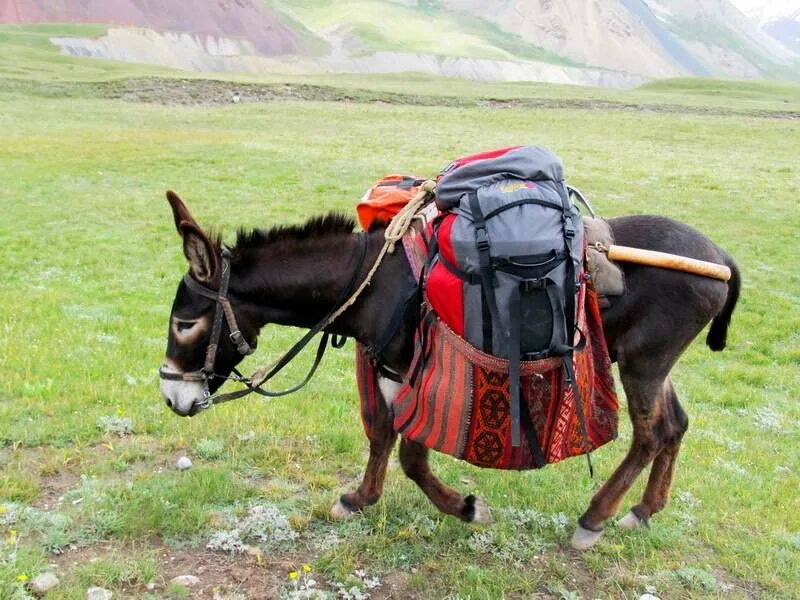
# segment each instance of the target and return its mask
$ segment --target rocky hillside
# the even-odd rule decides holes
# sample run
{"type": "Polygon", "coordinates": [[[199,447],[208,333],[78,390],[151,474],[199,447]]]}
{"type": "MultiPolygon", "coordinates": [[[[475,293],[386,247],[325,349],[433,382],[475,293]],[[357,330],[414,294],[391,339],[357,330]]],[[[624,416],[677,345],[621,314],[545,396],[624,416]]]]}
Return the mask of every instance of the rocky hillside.
{"type": "Polygon", "coordinates": [[[529,0],[502,0],[490,3],[479,0],[444,0],[439,4],[450,10],[476,15],[529,42],[581,63],[655,78],[683,75],[713,75],[743,77],[764,77],[785,75],[795,67],[798,57],[759,30],[743,13],[727,0],[608,0],[602,3],[591,0],[536,0],[533,10],[529,0]]]}
{"type": "Polygon", "coordinates": [[[91,22],[117,26],[100,38],[52,38],[68,54],[150,63],[185,69],[221,71],[318,73],[322,72],[383,73],[410,71],[487,80],[526,80],[630,88],[648,80],[681,76],[715,76],[761,78],[800,79],[800,50],[779,42],[728,0],[416,0],[78,0],[3,0],[0,4],[0,22],[91,22]]]}
{"type": "Polygon", "coordinates": [[[283,23],[281,19],[260,0],[0,0],[0,23],[91,23],[148,28],[159,32],[169,31],[245,41],[252,45],[259,54],[268,55],[297,54],[306,51],[297,34],[283,23]]]}

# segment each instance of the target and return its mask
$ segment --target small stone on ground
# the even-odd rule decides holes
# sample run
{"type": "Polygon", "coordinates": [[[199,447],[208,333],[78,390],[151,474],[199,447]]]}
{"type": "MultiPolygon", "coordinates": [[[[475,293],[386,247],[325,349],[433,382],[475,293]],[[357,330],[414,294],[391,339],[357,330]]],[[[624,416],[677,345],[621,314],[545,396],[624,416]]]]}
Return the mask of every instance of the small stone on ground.
{"type": "Polygon", "coordinates": [[[182,471],[190,469],[192,466],[192,462],[187,456],[182,456],[177,460],[176,467],[182,471]]]}
{"type": "Polygon", "coordinates": [[[199,578],[193,575],[181,575],[173,578],[170,583],[174,585],[178,585],[186,587],[193,587],[199,584],[200,582],[199,578]]]}
{"type": "Polygon", "coordinates": [[[87,590],[86,599],[89,600],[111,600],[113,593],[110,591],[103,588],[95,587],[91,587],[87,590]]]}
{"type": "Polygon", "coordinates": [[[59,580],[55,574],[51,572],[43,572],[33,579],[30,585],[32,591],[37,594],[44,594],[59,585],[59,580]]]}

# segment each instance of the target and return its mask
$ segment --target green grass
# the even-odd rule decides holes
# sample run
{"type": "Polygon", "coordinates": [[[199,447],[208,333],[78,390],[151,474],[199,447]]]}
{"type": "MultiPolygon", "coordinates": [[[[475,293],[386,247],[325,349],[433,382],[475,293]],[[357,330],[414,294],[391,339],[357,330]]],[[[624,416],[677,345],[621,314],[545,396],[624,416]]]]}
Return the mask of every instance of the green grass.
{"type": "MultiPolygon", "coordinates": [[[[167,106],[94,98],[91,84],[63,97],[37,93],[51,84],[40,80],[23,88],[0,78],[0,214],[2,279],[0,307],[0,597],[14,597],[19,574],[32,577],[54,560],[64,584],[52,598],[82,598],[88,585],[104,585],[118,594],[143,595],[145,582],[155,579],[164,598],[171,567],[160,549],[200,554],[214,532],[227,529],[253,505],[277,506],[301,537],[259,558],[240,554],[236,567],[269,577],[276,595],[291,569],[311,563],[320,579],[345,583],[362,567],[396,591],[428,597],[638,597],[651,585],[661,598],[800,596],[800,506],[799,501],[800,277],[796,274],[800,125],[796,120],[717,114],[523,107],[497,110],[463,102],[436,106],[348,102],[282,102],[211,107],[167,106]],[[365,188],[386,172],[436,173],[452,156],[522,141],[547,145],[563,157],[570,181],[587,193],[605,216],[652,212],[678,218],[701,229],[733,255],[743,270],[744,289],[725,353],[713,354],[697,340],[674,371],[675,383],[691,421],[680,460],[672,502],[647,530],[625,534],[611,525],[599,546],[581,555],[568,549],[570,531],[593,493],[621,460],[631,437],[624,415],[620,439],[594,454],[597,482],[590,481],[581,459],[522,474],[481,470],[437,454],[432,467],[447,483],[486,496],[498,522],[480,529],[441,516],[392,462],[384,498],[354,523],[329,522],[326,511],[342,491],[351,489],[366,461],[352,370],[352,349],[330,354],[308,389],[284,400],[233,402],[189,421],[170,414],[160,398],[155,370],[163,356],[170,303],[185,264],[163,191],[176,188],[203,224],[225,228],[297,222],[328,209],[350,212],[365,188]],[[100,417],[130,419],[134,432],[124,439],[106,432],[100,417]],[[186,474],[174,470],[174,460],[185,453],[196,463],[186,474]],[[101,560],[72,565],[73,555],[93,551],[101,560]]],[[[329,78],[304,81],[375,94],[409,87],[447,98],[500,97],[590,99],[597,91],[536,85],[498,86],[423,78],[329,78]]],[[[798,105],[796,90],[715,82],[716,92],[691,80],[613,97],[634,105],[646,99],[726,110],[798,105]]],[[[68,81],[111,80],[130,73],[129,65],[106,71],[89,60],[52,66],[68,81]]],[[[245,368],[275,359],[299,333],[272,327],[245,368]]],[[[287,381],[299,378],[310,358],[291,366],[287,381]]],[[[644,486],[639,480],[623,505],[635,504],[644,486]]]]}
{"type": "Polygon", "coordinates": [[[688,78],[676,78],[650,82],[640,87],[640,91],[656,92],[680,95],[707,96],[722,99],[726,102],[744,100],[775,102],[782,102],[786,104],[795,104],[800,103],[800,85],[791,83],[767,81],[688,78]]]}

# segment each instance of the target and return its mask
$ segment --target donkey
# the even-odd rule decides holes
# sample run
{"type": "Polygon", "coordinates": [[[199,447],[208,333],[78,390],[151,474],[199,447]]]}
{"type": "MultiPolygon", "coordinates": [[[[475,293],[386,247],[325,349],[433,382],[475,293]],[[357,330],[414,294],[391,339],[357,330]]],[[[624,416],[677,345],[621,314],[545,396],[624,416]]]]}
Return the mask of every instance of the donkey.
{"type": "MultiPolygon", "coordinates": [[[[168,406],[181,417],[199,413],[208,392],[214,393],[256,342],[260,332],[268,323],[311,328],[335,308],[348,281],[362,281],[384,243],[383,229],[355,235],[353,219],[337,214],[316,217],[299,226],[239,231],[235,246],[229,250],[201,228],[176,193],[166,193],[189,266],[189,273],[179,284],[171,313],[167,350],[162,369],[161,392],[168,406]],[[225,285],[230,299],[225,320],[216,315],[217,300],[207,289],[216,290],[225,285]],[[209,382],[187,375],[200,372],[205,362],[210,362],[215,375],[209,382]],[[228,335],[234,328],[241,332],[238,339],[219,334],[220,327],[228,335]],[[358,245],[367,243],[363,261],[358,261],[358,245]],[[206,351],[213,344],[214,354],[206,351]]],[[[733,275],[727,283],[681,272],[623,263],[627,289],[623,295],[611,298],[601,314],[611,359],[617,363],[633,427],[632,445],[621,464],[596,494],[579,520],[571,543],[577,549],[588,549],[601,538],[604,523],[618,512],[622,499],[642,470],[653,463],[643,498],[618,521],[620,528],[633,529],[644,525],[667,504],[677,456],[688,422],[668,375],[681,354],[711,320],[706,342],[714,352],[725,348],[728,327],[740,290],[740,273],[730,256],[693,228],[665,217],[628,216],[609,220],[618,244],[671,253],[728,265],[733,275]]],[[[410,277],[410,267],[402,251],[386,255],[365,293],[325,330],[330,333],[350,337],[368,347],[375,347],[390,323],[410,277]]],[[[378,501],[382,494],[387,464],[398,434],[392,428],[391,402],[400,385],[388,378],[379,380],[383,398],[369,440],[369,458],[363,480],[355,491],[342,495],[330,512],[335,519],[349,518],[378,501]]],[[[479,497],[465,496],[441,482],[429,469],[427,447],[401,437],[398,456],[404,473],[414,481],[439,510],[467,522],[490,523],[490,510],[479,497]]],[[[394,336],[380,350],[380,361],[398,374],[406,373],[412,359],[416,313],[407,309],[394,336]]]]}

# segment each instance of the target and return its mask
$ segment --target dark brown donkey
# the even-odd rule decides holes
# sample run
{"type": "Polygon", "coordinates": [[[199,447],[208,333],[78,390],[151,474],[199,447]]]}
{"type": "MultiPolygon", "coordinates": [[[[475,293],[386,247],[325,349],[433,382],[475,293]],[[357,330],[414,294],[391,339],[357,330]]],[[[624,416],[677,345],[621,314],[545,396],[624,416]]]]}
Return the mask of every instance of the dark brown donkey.
{"type": "MultiPolygon", "coordinates": [[[[588,548],[599,539],[605,521],[616,514],[625,494],[646,465],[653,463],[643,498],[618,523],[627,529],[641,526],[667,503],[678,450],[689,423],[668,376],[679,356],[711,320],[707,343],[712,350],[724,349],[729,322],[739,294],[739,273],[732,259],[702,234],[679,222],[657,216],[631,216],[610,220],[618,244],[683,255],[730,266],[734,277],[727,283],[679,272],[625,264],[626,294],[612,299],[602,316],[612,360],[617,361],[633,427],[632,446],[621,464],[594,497],[581,517],[572,542],[576,548],[588,548]]],[[[183,374],[199,373],[205,363],[217,302],[199,293],[195,282],[215,290],[223,280],[223,265],[229,264],[229,297],[233,315],[248,345],[254,348],[259,331],[268,323],[311,328],[333,309],[358,268],[358,281],[363,279],[383,244],[383,231],[367,233],[365,261],[357,260],[359,239],[351,219],[338,215],[317,217],[300,226],[240,232],[235,245],[224,258],[220,241],[203,232],[177,195],[167,193],[188,262],[190,283],[180,282],[172,309],[161,391],[172,410],[183,417],[197,413],[204,400],[205,384],[213,394],[244,355],[229,338],[229,321],[222,319],[222,335],[212,363],[217,376],[205,383],[183,374]]],[[[351,337],[373,348],[386,330],[409,281],[409,266],[402,250],[386,256],[371,285],[351,308],[326,329],[331,332],[351,337]]],[[[492,518],[483,501],[473,496],[465,496],[440,482],[429,468],[426,447],[401,438],[400,459],[403,470],[441,511],[466,521],[487,522],[492,518]]],[[[384,404],[369,442],[370,453],[364,479],[356,491],[342,496],[331,511],[336,518],[346,518],[377,502],[382,493],[387,463],[396,439],[388,406],[384,404]]],[[[404,374],[412,356],[415,313],[408,309],[403,325],[380,353],[381,360],[393,370],[404,374]]],[[[391,401],[397,385],[387,379],[381,386],[385,399],[391,401]]]]}

